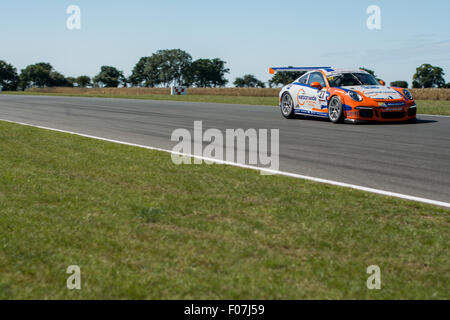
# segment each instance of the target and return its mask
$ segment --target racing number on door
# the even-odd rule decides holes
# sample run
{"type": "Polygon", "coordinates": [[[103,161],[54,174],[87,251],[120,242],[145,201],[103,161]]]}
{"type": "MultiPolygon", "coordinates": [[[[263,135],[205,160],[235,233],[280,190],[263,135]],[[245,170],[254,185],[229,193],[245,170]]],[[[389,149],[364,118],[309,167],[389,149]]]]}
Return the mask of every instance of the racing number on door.
{"type": "Polygon", "coordinates": [[[322,90],[320,91],[318,96],[320,100],[326,100],[327,92],[326,90],[322,90]]]}

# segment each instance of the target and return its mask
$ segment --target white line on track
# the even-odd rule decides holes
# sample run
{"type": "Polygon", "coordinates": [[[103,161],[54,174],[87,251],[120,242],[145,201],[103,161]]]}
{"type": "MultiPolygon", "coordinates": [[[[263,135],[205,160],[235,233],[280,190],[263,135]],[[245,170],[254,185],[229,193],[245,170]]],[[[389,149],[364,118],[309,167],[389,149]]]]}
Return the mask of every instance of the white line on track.
{"type": "Polygon", "coordinates": [[[184,154],[170,150],[121,141],[75,132],[53,128],[36,125],[20,122],[3,119],[0,119],[2,121],[12,123],[54,131],[64,133],[75,135],[83,137],[136,147],[165,152],[178,155],[187,156],[205,161],[210,161],[219,164],[229,165],[248,169],[257,170],[269,174],[286,176],[294,178],[301,179],[332,185],[354,189],[368,192],[376,194],[394,197],[403,199],[450,208],[450,203],[439,201],[408,195],[377,189],[361,186],[330,180],[308,176],[292,173],[280,171],[242,164],[200,156],[187,154],[184,154]]]}
{"type": "Polygon", "coordinates": [[[446,115],[442,115],[430,114],[417,114],[417,116],[422,116],[420,115],[424,116],[439,117],[450,117],[450,116],[446,115]]]}

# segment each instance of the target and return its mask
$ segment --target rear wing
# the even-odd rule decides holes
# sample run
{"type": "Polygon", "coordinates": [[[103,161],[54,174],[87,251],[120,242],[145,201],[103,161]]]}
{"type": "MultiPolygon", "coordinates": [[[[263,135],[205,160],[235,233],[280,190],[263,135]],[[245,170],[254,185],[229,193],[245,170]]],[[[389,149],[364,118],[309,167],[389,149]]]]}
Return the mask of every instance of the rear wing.
{"type": "Polygon", "coordinates": [[[268,69],[270,74],[274,74],[276,72],[292,72],[307,71],[311,71],[320,69],[324,69],[329,72],[334,71],[332,68],[333,67],[273,67],[268,69]]]}

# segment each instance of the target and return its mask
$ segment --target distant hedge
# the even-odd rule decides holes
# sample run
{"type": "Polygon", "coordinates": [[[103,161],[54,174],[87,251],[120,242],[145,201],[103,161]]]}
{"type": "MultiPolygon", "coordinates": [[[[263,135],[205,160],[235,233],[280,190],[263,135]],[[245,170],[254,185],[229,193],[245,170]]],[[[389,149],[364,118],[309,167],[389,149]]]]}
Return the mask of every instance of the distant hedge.
{"type": "Polygon", "coordinates": [[[390,85],[393,87],[408,88],[408,82],[404,81],[394,81],[393,83],[392,81],[390,85]]]}

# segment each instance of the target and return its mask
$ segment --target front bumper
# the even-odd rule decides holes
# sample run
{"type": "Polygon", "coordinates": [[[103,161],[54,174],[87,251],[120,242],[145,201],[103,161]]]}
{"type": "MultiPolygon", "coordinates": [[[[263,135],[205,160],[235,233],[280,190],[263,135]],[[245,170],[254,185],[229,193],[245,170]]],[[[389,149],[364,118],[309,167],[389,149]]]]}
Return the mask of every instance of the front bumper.
{"type": "Polygon", "coordinates": [[[351,110],[347,111],[346,117],[348,120],[367,121],[380,121],[384,122],[405,121],[412,120],[416,118],[417,108],[415,104],[411,106],[397,107],[369,107],[361,106],[355,107],[351,110]]]}

